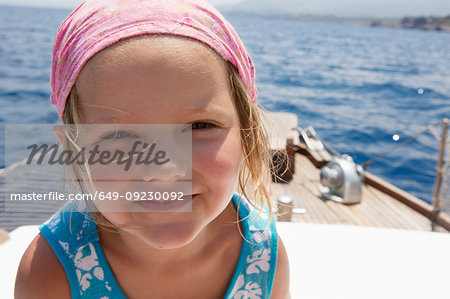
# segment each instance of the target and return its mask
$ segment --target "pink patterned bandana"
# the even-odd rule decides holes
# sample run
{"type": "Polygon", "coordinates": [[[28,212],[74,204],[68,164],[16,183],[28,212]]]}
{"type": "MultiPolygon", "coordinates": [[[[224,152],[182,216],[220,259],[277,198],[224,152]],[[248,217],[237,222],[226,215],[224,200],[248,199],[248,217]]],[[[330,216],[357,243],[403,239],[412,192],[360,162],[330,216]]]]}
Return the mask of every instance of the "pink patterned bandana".
{"type": "Polygon", "coordinates": [[[253,63],[234,29],[212,5],[202,0],[87,0],[68,16],[58,30],[53,49],[51,84],[52,90],[51,103],[56,106],[61,121],[64,110],[66,100],[84,64],[98,52],[122,39],[134,36],[150,34],[167,34],[188,37],[202,42],[208,45],[226,60],[230,62],[236,67],[243,82],[252,98],[256,103],[257,93],[255,85],[255,76],[253,63]]]}

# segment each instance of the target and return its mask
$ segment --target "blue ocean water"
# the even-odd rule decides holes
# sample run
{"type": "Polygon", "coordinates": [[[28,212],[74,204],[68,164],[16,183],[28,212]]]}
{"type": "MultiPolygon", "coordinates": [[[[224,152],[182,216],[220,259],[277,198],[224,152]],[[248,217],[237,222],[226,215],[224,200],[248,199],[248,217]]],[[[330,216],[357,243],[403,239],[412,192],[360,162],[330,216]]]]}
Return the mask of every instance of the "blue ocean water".
{"type": "MultiPolygon", "coordinates": [[[[450,33],[384,28],[359,27],[344,25],[310,23],[298,21],[227,15],[228,20],[233,24],[243,40],[255,63],[260,103],[269,110],[295,112],[302,127],[312,125],[323,138],[339,152],[349,154],[359,163],[363,163],[445,117],[450,117],[450,33]],[[401,138],[397,142],[391,137],[397,133],[401,138]]],[[[49,101],[50,87],[51,54],[53,39],[59,26],[69,11],[53,9],[0,6],[0,148],[4,147],[3,124],[32,123],[58,123],[56,111],[49,101]]],[[[426,134],[371,166],[368,170],[426,201],[430,200],[433,186],[439,143],[432,134],[426,134]]],[[[0,155],[0,168],[5,166],[4,156],[0,155]]]]}

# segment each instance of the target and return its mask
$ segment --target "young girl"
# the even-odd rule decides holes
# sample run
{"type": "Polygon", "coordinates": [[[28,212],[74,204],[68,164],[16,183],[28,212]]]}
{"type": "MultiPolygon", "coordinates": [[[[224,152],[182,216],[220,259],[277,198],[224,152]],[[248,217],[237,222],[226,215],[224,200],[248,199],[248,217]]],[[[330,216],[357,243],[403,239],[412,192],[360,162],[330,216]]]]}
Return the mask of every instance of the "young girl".
{"type": "MultiPolygon", "coordinates": [[[[126,211],[72,212],[72,202],[68,203],[47,222],[40,227],[40,233],[29,246],[20,263],[15,292],[17,298],[289,298],[289,268],[285,249],[276,232],[274,221],[271,217],[268,190],[268,145],[261,123],[252,61],[231,25],[208,3],[198,0],[88,0],[68,16],[58,31],[53,52],[52,77],[52,100],[64,124],[109,124],[114,127],[126,124],[186,124],[192,131],[192,212],[134,212],[126,211]]],[[[142,167],[140,182],[179,180],[180,176],[174,169],[165,168],[164,177],[159,177],[142,167]]],[[[65,137],[56,129],[60,142],[67,143],[65,137]]]]}

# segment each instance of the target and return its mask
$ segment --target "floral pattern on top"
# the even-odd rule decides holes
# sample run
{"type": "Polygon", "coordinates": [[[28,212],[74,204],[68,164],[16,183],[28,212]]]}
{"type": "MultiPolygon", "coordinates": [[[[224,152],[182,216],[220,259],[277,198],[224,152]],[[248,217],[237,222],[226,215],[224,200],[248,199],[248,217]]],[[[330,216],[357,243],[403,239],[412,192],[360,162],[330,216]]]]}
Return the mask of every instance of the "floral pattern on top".
{"type": "MultiPolygon", "coordinates": [[[[40,231],[49,244],[64,267],[71,288],[72,298],[97,298],[101,299],[114,298],[126,298],[117,283],[105,257],[99,241],[96,225],[85,212],[74,212],[70,202],[40,226],[40,231]]],[[[242,224],[244,240],[236,269],[226,295],[224,299],[262,299],[270,298],[277,260],[277,243],[278,237],[276,232],[274,220],[268,225],[268,212],[263,218],[261,213],[251,206],[246,199],[235,193],[232,200],[238,209],[242,224]]]]}

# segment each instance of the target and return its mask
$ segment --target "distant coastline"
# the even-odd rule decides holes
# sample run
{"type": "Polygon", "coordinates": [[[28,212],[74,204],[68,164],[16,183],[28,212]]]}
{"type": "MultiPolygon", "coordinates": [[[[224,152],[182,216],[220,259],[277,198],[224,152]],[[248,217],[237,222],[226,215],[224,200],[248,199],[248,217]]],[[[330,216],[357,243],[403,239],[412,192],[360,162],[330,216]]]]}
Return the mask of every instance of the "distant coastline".
{"type": "Polygon", "coordinates": [[[228,10],[224,13],[261,18],[269,18],[301,21],[308,22],[331,23],[361,26],[384,27],[406,29],[413,29],[431,31],[435,31],[450,32],[450,15],[442,17],[434,16],[406,16],[402,18],[388,18],[366,17],[342,17],[331,15],[294,14],[284,13],[274,13],[250,11],[228,10]]]}
{"type": "Polygon", "coordinates": [[[371,26],[376,27],[395,27],[407,29],[413,29],[430,30],[450,32],[450,15],[444,17],[437,17],[431,16],[427,17],[423,16],[419,17],[410,17],[406,16],[399,20],[399,22],[395,24],[389,23],[385,24],[382,19],[374,20],[370,23],[371,26]]]}
{"type": "MultiPolygon", "coordinates": [[[[255,9],[257,3],[263,2],[267,4],[267,1],[259,0],[247,0],[245,6],[241,3],[234,5],[218,5],[219,10],[225,14],[262,18],[293,20],[307,22],[329,23],[361,26],[382,27],[408,29],[413,29],[429,31],[435,31],[450,32],[450,13],[446,16],[408,16],[395,18],[391,17],[345,17],[333,15],[319,14],[311,14],[299,13],[295,11],[288,11],[284,9],[275,8],[271,11],[266,7],[259,10],[255,9]]],[[[23,5],[17,4],[0,4],[0,7],[18,7],[34,9],[42,9],[65,10],[68,14],[71,10],[70,8],[56,7],[45,7],[36,2],[36,6],[23,5]]]]}

